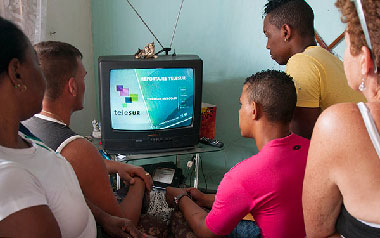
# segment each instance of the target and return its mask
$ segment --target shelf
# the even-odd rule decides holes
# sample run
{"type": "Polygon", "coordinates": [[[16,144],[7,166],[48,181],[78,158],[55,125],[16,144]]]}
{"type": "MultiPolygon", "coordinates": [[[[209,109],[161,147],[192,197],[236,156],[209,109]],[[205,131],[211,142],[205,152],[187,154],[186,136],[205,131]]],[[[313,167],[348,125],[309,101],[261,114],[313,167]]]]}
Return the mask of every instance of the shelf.
{"type": "Polygon", "coordinates": [[[199,154],[209,152],[214,152],[221,151],[225,148],[223,147],[221,148],[203,144],[199,143],[194,147],[187,148],[185,149],[181,149],[169,151],[158,152],[156,151],[152,153],[131,154],[122,154],[126,157],[122,159],[118,159],[118,161],[124,161],[135,160],[152,158],[159,157],[174,156],[178,155],[193,154],[199,154]]]}

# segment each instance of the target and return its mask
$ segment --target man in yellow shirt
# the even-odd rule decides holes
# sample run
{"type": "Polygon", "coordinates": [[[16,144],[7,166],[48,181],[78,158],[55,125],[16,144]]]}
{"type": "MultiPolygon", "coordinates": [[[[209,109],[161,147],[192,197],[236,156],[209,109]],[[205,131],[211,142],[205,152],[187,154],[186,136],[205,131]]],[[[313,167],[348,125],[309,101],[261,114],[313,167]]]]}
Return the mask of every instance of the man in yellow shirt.
{"type": "Polygon", "coordinates": [[[303,0],[269,0],[265,6],[264,13],[265,17],[263,25],[263,31],[267,38],[267,46],[273,59],[281,65],[286,65],[286,73],[293,77],[297,91],[297,106],[291,124],[291,129],[294,133],[310,139],[315,122],[322,111],[331,105],[343,102],[355,102],[365,101],[364,96],[360,93],[353,90],[349,86],[346,79],[342,62],[335,56],[323,48],[316,45],[314,27],[314,14],[312,8],[303,0]]]}

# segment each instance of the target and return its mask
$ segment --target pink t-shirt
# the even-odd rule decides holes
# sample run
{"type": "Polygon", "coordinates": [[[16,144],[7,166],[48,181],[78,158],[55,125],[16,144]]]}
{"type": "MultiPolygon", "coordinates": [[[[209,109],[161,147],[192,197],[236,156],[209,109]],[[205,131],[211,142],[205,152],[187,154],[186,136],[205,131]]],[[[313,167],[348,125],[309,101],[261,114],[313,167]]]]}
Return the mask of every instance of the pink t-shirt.
{"type": "Polygon", "coordinates": [[[283,237],[302,238],[306,236],[304,225],[302,207],[302,191],[303,181],[309,144],[309,140],[291,133],[288,137],[273,140],[267,143],[258,154],[251,157],[239,163],[226,173],[218,188],[214,203],[212,209],[206,219],[206,225],[215,235],[226,235],[232,232],[232,231],[243,217],[250,212],[255,219],[263,238],[272,237],[279,238],[283,237]]]}

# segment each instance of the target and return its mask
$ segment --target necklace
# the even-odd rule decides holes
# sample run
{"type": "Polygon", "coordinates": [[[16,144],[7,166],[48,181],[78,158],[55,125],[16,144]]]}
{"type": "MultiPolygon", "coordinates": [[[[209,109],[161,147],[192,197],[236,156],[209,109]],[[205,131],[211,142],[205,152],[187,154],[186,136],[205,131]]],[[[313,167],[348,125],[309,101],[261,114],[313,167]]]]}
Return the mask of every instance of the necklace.
{"type": "Polygon", "coordinates": [[[57,120],[62,123],[66,125],[66,123],[60,118],[61,117],[56,114],[45,110],[40,111],[42,112],[51,116],[52,116],[52,118],[57,120]]]}

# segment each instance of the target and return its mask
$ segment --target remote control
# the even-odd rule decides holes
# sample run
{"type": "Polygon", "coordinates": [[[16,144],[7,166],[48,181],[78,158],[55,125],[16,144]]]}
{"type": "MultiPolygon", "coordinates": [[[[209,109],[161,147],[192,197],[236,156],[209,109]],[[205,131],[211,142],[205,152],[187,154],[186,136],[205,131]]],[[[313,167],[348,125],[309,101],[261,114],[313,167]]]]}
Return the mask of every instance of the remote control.
{"type": "Polygon", "coordinates": [[[200,140],[200,142],[204,144],[213,146],[221,148],[224,146],[224,143],[221,142],[215,139],[213,139],[205,137],[201,137],[200,140]]]}

